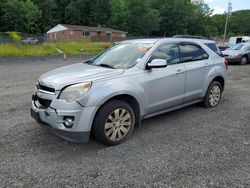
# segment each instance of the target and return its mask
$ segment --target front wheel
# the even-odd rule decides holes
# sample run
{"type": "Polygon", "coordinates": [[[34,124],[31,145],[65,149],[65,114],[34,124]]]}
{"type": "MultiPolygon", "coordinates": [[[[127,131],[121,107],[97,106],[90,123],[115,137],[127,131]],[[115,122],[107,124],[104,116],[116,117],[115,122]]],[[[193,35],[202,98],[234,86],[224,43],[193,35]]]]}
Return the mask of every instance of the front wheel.
{"type": "Polygon", "coordinates": [[[248,57],[247,56],[243,56],[241,59],[239,64],[242,65],[246,65],[248,62],[248,57]]]}
{"type": "Polygon", "coordinates": [[[118,100],[114,100],[110,102],[109,102],[100,108],[100,109],[96,115],[93,126],[93,132],[96,139],[97,140],[107,145],[116,145],[121,143],[127,139],[133,130],[135,122],[135,115],[133,110],[130,105],[122,101],[118,100]]]}
{"type": "Polygon", "coordinates": [[[216,107],[219,103],[221,98],[222,92],[222,87],[220,83],[216,81],[213,81],[209,86],[205,97],[203,103],[206,108],[212,108],[216,107]]]}

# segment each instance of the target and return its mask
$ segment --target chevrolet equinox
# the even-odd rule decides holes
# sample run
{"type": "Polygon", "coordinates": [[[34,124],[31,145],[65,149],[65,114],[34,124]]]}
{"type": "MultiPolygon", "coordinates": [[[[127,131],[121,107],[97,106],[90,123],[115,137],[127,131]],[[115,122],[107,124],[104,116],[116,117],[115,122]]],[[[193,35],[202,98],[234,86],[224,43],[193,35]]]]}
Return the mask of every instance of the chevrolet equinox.
{"type": "Polygon", "coordinates": [[[206,108],[212,108],[217,106],[220,101],[227,77],[227,61],[219,55],[220,53],[214,41],[201,39],[166,38],[164,39],[145,39],[124,41],[116,44],[92,59],[86,62],[67,66],[53,70],[44,74],[38,79],[32,101],[31,115],[42,126],[50,129],[57,135],[70,141],[84,143],[88,142],[91,131],[98,141],[108,145],[114,145],[119,144],[126,140],[132,132],[135,126],[140,126],[141,120],[147,118],[181,108],[201,101],[206,108]]]}

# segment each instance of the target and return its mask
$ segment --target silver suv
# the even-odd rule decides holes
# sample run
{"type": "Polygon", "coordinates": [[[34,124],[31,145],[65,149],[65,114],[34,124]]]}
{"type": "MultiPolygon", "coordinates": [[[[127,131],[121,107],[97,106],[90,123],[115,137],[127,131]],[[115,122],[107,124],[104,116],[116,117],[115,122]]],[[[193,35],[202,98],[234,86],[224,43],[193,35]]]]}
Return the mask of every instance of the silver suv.
{"type": "Polygon", "coordinates": [[[38,80],[32,100],[31,116],[41,124],[41,125],[50,129],[56,134],[70,141],[85,143],[88,142],[91,131],[96,139],[101,142],[108,145],[116,145],[128,138],[135,126],[140,126],[141,120],[147,118],[203,101],[204,106],[208,108],[217,106],[221,98],[227,76],[227,63],[223,58],[219,56],[218,49],[214,42],[209,40],[193,39],[168,38],[166,39],[145,39],[124,41],[113,46],[94,58],[86,62],[72,65],[56,69],[42,75],[38,80]]]}

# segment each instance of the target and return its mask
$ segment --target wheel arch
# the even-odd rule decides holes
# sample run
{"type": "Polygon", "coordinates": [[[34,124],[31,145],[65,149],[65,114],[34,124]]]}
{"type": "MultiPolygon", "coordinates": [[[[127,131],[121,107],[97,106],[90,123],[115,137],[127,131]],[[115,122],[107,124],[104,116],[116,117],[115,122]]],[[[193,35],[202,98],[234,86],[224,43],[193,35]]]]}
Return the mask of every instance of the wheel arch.
{"type": "Polygon", "coordinates": [[[249,55],[247,54],[245,54],[241,57],[247,57],[248,61],[249,59],[249,55]]]}
{"type": "Polygon", "coordinates": [[[210,84],[214,81],[218,81],[221,85],[222,86],[222,90],[224,90],[225,84],[225,79],[221,76],[216,76],[210,83],[210,84]]]}
{"type": "Polygon", "coordinates": [[[213,81],[217,81],[221,84],[222,88],[222,91],[224,91],[226,81],[226,77],[221,75],[222,74],[219,74],[215,75],[209,77],[211,78],[207,80],[206,85],[205,83],[203,90],[204,88],[202,97],[206,97],[205,96],[210,85],[213,81]]]}
{"type": "Polygon", "coordinates": [[[109,98],[102,102],[102,103],[98,108],[95,114],[94,118],[95,120],[96,115],[103,106],[113,100],[118,100],[123,101],[129,104],[133,110],[135,114],[135,126],[140,127],[141,125],[141,110],[142,110],[139,102],[135,97],[129,94],[118,94],[116,95],[115,95],[109,98]]]}

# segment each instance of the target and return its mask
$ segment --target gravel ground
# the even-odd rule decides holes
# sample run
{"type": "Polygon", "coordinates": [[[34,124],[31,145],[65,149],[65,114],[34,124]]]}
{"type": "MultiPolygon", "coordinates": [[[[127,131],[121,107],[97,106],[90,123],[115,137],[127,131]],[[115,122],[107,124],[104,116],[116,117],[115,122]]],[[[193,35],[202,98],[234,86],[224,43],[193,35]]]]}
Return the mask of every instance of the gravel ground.
{"type": "Polygon", "coordinates": [[[77,56],[65,61],[58,57],[50,58],[14,58],[0,59],[0,143],[0,187],[126,187],[250,187],[250,66],[229,66],[229,80],[220,105],[214,109],[206,109],[198,105],[189,107],[142,121],[142,128],[136,128],[129,140],[122,144],[114,147],[107,147],[91,139],[90,144],[74,144],[57,137],[48,131],[40,127],[30,116],[31,97],[37,78],[43,73],[54,68],[81,61],[83,57],[77,56]]]}

